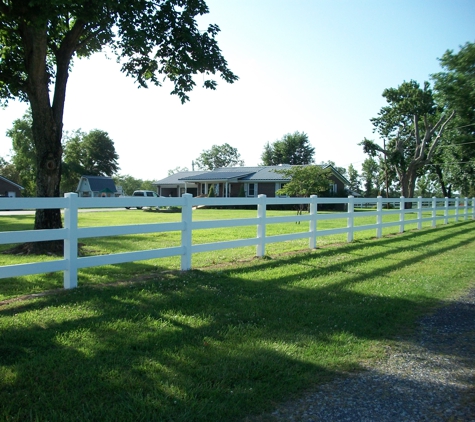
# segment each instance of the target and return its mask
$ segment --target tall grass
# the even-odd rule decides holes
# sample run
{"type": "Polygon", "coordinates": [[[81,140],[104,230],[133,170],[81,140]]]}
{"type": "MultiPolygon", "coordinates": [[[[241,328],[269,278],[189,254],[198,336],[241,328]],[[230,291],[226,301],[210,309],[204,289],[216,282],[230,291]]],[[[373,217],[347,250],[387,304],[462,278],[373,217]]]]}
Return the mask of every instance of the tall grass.
{"type": "Polygon", "coordinates": [[[33,420],[63,421],[86,420],[119,421],[233,421],[271,409],[274,404],[343,372],[361,368],[362,363],[380,356],[386,345],[411,329],[419,316],[473,285],[475,222],[470,221],[379,239],[360,239],[355,242],[296,254],[281,255],[259,260],[236,261],[183,273],[176,271],[160,271],[150,263],[130,264],[136,271],[120,265],[121,272],[88,273],[90,280],[79,288],[3,304],[0,308],[0,420],[16,421],[33,420]],[[115,280],[123,283],[103,284],[115,280]]]}

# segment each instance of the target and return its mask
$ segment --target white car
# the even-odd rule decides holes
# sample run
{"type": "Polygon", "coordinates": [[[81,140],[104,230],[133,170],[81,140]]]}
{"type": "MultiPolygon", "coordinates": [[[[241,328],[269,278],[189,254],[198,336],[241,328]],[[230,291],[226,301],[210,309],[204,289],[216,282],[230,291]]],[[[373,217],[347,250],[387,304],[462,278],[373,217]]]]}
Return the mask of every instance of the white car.
{"type": "MultiPolygon", "coordinates": [[[[132,196],[139,197],[158,197],[158,196],[155,192],[147,190],[138,190],[134,191],[132,196]]],[[[135,207],[138,209],[142,209],[142,207],[135,207]]],[[[126,207],[126,209],[130,209],[130,207],[126,207]]]]}

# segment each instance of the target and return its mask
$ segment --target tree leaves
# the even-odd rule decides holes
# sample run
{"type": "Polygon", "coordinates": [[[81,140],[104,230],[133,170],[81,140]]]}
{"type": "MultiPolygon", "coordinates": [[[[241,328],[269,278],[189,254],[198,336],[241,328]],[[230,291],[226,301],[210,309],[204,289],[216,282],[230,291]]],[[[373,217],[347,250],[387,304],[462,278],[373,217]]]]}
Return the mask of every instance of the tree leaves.
{"type": "Polygon", "coordinates": [[[199,169],[208,170],[212,170],[217,168],[239,166],[243,166],[244,162],[241,157],[237,149],[226,143],[222,145],[213,145],[210,150],[203,150],[199,157],[195,161],[195,163],[199,169]]]}
{"type": "Polygon", "coordinates": [[[294,132],[293,134],[285,134],[282,139],[271,144],[268,142],[264,147],[264,151],[261,156],[262,161],[262,165],[272,166],[281,164],[300,165],[310,164],[314,162],[314,154],[315,148],[310,145],[307,134],[298,132],[294,132]]]}

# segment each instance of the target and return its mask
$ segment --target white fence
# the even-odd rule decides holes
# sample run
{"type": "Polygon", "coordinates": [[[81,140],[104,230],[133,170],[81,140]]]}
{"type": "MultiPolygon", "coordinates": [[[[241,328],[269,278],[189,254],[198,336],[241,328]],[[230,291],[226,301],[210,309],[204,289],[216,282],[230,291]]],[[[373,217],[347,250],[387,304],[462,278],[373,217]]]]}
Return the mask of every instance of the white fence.
{"type": "Polygon", "coordinates": [[[9,231],[0,231],[0,244],[12,244],[28,242],[64,240],[64,257],[58,260],[5,266],[0,266],[0,279],[35,274],[64,271],[64,289],[77,287],[78,270],[84,268],[174,256],[181,256],[181,270],[191,270],[192,254],[202,252],[249,246],[256,246],[256,257],[265,256],[266,244],[305,238],[309,238],[309,249],[317,248],[317,237],[346,233],[348,242],[353,241],[355,231],[374,230],[377,237],[382,237],[382,228],[396,226],[404,233],[405,225],[416,223],[419,230],[425,221],[434,228],[439,220],[446,224],[452,221],[475,219],[475,198],[420,198],[414,199],[396,198],[384,199],[380,197],[374,199],[362,198],[321,198],[314,196],[307,198],[268,198],[264,195],[254,198],[194,198],[189,193],[180,198],[79,198],[75,193],[67,193],[64,198],[11,198],[0,200],[0,210],[10,209],[64,209],[64,228],[47,230],[9,231]],[[177,206],[182,208],[181,221],[176,222],[78,228],[78,213],[80,208],[123,208],[136,206],[151,207],[177,206]],[[181,246],[78,258],[78,240],[87,238],[163,232],[181,231],[181,246]],[[192,244],[192,234],[194,230],[255,225],[257,233],[255,238],[225,241],[205,244],[192,244]],[[193,208],[201,205],[212,206],[257,206],[257,217],[226,220],[193,221],[193,208]],[[287,222],[309,222],[309,231],[271,236],[266,236],[266,227],[271,224],[287,222]],[[294,205],[309,204],[309,214],[266,217],[267,207],[281,204],[294,205]],[[346,227],[322,230],[317,230],[318,222],[330,219],[346,219],[346,227]],[[319,213],[318,206],[324,204],[340,204],[347,212],[319,213]],[[355,217],[375,216],[375,223],[370,225],[355,225],[355,217]],[[355,213],[355,207],[373,205],[374,210],[355,213]],[[399,215],[398,221],[383,221],[383,216],[399,215]],[[404,209],[407,202],[413,203],[413,209],[404,209]],[[407,213],[415,214],[416,218],[405,219],[407,213]]]}

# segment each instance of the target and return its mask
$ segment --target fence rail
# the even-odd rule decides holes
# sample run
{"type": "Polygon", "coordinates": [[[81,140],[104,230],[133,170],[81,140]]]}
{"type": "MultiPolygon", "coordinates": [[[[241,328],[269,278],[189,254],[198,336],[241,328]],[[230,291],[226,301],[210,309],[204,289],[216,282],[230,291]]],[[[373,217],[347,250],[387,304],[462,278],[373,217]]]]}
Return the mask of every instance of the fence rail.
{"type": "Polygon", "coordinates": [[[377,238],[382,237],[382,228],[397,227],[402,234],[407,224],[417,224],[418,230],[427,222],[434,228],[441,220],[445,225],[452,221],[475,219],[475,198],[381,198],[321,198],[314,196],[307,198],[268,198],[264,195],[254,198],[194,198],[189,193],[180,198],[79,198],[75,193],[68,193],[62,198],[10,198],[0,201],[0,211],[7,209],[62,209],[64,213],[64,229],[14,231],[0,231],[0,244],[12,244],[30,242],[64,240],[64,257],[58,260],[5,266],[0,266],[0,278],[14,277],[60,271],[64,273],[64,289],[77,288],[79,269],[98,266],[176,256],[181,256],[181,270],[191,270],[192,255],[197,253],[250,246],[256,246],[256,257],[263,257],[268,243],[308,238],[310,249],[316,248],[318,237],[346,233],[348,242],[353,242],[355,231],[375,230],[377,238]],[[99,227],[78,227],[78,211],[83,208],[123,208],[136,206],[149,207],[181,207],[181,221],[175,222],[99,227]],[[161,233],[171,231],[181,232],[181,246],[85,257],[78,257],[78,241],[82,238],[101,237],[151,233],[161,233]],[[203,244],[192,244],[192,231],[238,226],[256,226],[256,238],[232,240],[203,244]],[[228,220],[193,221],[193,208],[200,206],[230,207],[235,206],[257,206],[257,217],[228,220]],[[309,231],[267,236],[266,227],[272,223],[309,222],[309,231]],[[270,205],[308,205],[309,214],[267,217],[266,212],[270,205]],[[346,219],[346,227],[318,230],[318,222],[331,219],[346,219]],[[347,212],[319,213],[317,208],[322,205],[343,205],[347,212]],[[355,219],[362,216],[375,216],[375,223],[368,225],[355,225],[355,219]],[[399,215],[398,221],[384,221],[384,216],[399,215]],[[363,212],[354,210],[359,206],[376,208],[363,212]],[[406,219],[406,213],[416,214],[416,218],[406,219]],[[406,208],[409,202],[413,208],[406,208]]]}

